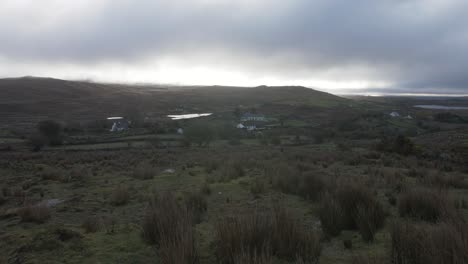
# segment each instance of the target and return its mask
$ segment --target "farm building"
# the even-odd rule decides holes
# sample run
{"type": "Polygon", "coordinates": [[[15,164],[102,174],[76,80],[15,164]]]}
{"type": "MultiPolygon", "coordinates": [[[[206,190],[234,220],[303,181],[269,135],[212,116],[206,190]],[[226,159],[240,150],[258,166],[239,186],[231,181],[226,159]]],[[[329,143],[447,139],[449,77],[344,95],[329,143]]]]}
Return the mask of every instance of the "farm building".
{"type": "Polygon", "coordinates": [[[400,117],[400,114],[399,113],[394,111],[395,112],[391,112],[389,115],[392,117],[400,117]]]}
{"type": "Polygon", "coordinates": [[[112,132],[117,132],[124,131],[129,129],[130,121],[129,121],[122,117],[108,117],[107,120],[109,120],[113,122],[112,126],[110,130],[112,132]]]}
{"type": "Polygon", "coordinates": [[[266,121],[266,117],[264,115],[260,114],[248,113],[246,113],[241,117],[240,121],[242,122],[251,121],[257,121],[264,122],[266,121]]]}
{"type": "Polygon", "coordinates": [[[240,129],[244,129],[248,131],[262,130],[266,128],[265,127],[264,123],[260,122],[251,121],[247,121],[242,123],[241,123],[236,126],[236,127],[240,129]]]}

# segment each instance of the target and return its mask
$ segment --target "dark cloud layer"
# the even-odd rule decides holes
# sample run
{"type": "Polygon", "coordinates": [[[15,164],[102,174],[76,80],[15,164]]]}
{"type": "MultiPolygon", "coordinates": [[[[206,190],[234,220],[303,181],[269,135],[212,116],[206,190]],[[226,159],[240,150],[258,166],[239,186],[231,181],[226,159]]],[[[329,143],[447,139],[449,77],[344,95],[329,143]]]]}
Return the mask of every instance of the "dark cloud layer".
{"type": "Polygon", "coordinates": [[[463,0],[357,0],[353,1],[337,0],[293,0],[289,1],[269,0],[183,0],[179,1],[159,0],[130,1],[126,0],[77,0],[73,5],[55,0],[35,1],[19,0],[6,0],[0,6],[0,58],[7,62],[36,63],[62,63],[85,66],[103,63],[138,64],[148,60],[157,61],[168,56],[188,63],[215,67],[221,65],[228,69],[243,69],[247,75],[273,75],[286,80],[317,78],[324,80],[357,80],[387,83],[386,91],[458,93],[468,93],[468,26],[468,2],[463,0]]]}

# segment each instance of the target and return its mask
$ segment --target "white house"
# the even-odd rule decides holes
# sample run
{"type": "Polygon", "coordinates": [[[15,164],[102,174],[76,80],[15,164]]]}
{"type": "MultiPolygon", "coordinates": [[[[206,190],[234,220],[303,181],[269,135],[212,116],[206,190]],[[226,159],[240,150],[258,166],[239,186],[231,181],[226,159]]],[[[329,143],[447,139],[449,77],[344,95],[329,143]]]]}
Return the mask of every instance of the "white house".
{"type": "Polygon", "coordinates": [[[253,124],[249,125],[245,126],[245,127],[247,130],[248,131],[253,131],[257,129],[257,126],[253,124]]]}
{"type": "Polygon", "coordinates": [[[399,113],[394,111],[395,112],[392,112],[389,114],[390,116],[395,118],[396,117],[400,117],[400,114],[399,113]]]}
{"type": "Polygon", "coordinates": [[[266,120],[265,116],[260,114],[249,113],[245,113],[241,118],[240,122],[252,121],[256,121],[265,122],[266,120]]]}
{"type": "Polygon", "coordinates": [[[109,120],[113,122],[113,124],[110,130],[112,132],[117,132],[124,131],[129,129],[130,121],[129,121],[122,117],[108,117],[107,120],[109,120]]]}
{"type": "Polygon", "coordinates": [[[240,123],[235,127],[239,129],[243,129],[246,127],[241,123],[240,123]]]}

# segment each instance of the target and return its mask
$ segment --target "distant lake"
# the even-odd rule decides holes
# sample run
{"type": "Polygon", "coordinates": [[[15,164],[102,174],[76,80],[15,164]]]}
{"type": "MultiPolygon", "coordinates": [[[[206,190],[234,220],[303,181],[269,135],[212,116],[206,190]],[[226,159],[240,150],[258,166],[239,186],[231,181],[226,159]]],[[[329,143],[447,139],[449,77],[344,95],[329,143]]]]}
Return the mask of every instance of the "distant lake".
{"type": "Polygon", "coordinates": [[[414,107],[426,109],[430,109],[445,110],[467,110],[468,108],[468,107],[464,106],[452,106],[434,105],[414,105],[414,107]]]}
{"type": "Polygon", "coordinates": [[[199,113],[201,114],[195,113],[197,114],[192,114],[174,115],[167,115],[167,117],[171,118],[173,120],[192,119],[193,118],[203,117],[212,115],[212,113],[199,113]]]}

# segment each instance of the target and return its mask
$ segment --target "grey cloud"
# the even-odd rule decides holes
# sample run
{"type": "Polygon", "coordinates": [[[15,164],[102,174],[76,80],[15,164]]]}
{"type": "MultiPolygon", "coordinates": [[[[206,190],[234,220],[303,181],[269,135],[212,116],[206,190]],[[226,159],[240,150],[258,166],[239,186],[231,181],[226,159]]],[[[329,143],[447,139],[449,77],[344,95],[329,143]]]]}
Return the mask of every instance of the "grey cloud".
{"type": "Polygon", "coordinates": [[[0,26],[0,34],[5,38],[0,43],[0,56],[11,60],[52,62],[56,61],[86,65],[106,61],[135,63],[146,58],[159,58],[167,55],[176,56],[191,62],[196,59],[201,63],[213,63],[219,60],[218,54],[227,66],[246,68],[249,72],[270,73],[287,76],[310,76],[335,72],[328,77],[337,79],[354,74],[353,68],[364,68],[369,70],[356,72],[356,79],[383,80],[391,82],[399,89],[416,89],[421,92],[442,89],[460,92],[468,92],[468,79],[464,70],[468,67],[468,2],[461,0],[384,0],[380,1],[368,0],[345,1],[341,0],[312,0],[270,1],[260,0],[254,5],[249,5],[247,1],[220,1],[225,4],[202,4],[202,0],[169,1],[165,0],[155,1],[148,0],[132,1],[119,0],[103,1],[98,5],[91,4],[68,17],[61,18],[52,26],[36,32],[31,24],[31,32],[26,31],[28,20],[16,19],[16,23],[0,26]]]}

